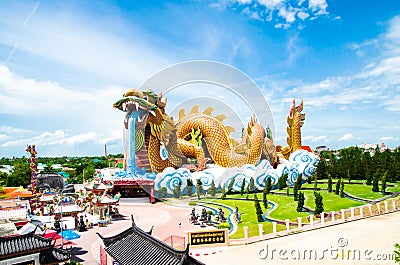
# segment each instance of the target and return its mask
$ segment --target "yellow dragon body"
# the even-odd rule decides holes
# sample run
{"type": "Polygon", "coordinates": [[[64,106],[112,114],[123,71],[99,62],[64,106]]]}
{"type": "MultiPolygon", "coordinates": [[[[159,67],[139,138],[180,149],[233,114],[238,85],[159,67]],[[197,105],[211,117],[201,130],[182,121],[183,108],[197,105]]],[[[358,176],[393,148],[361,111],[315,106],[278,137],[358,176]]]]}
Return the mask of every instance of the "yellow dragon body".
{"type": "Polygon", "coordinates": [[[161,172],[168,167],[180,168],[188,159],[196,159],[197,167],[193,165],[189,168],[196,170],[203,170],[209,160],[222,167],[238,167],[248,164],[257,164],[262,158],[273,159],[275,150],[272,141],[266,137],[265,129],[252,117],[246,128],[241,142],[235,146],[229,135],[234,129],[221,123],[226,116],[222,115],[215,117],[211,116],[212,108],[208,108],[202,113],[198,112],[198,106],[193,107],[191,113],[187,115],[181,110],[179,119],[177,123],[165,113],[166,99],[160,94],[158,95],[151,91],[140,91],[131,88],[124,94],[123,98],[114,103],[114,107],[127,113],[124,126],[128,130],[130,117],[136,117],[135,123],[132,127],[136,131],[130,133],[135,135],[135,147],[125,151],[125,160],[129,156],[129,152],[135,155],[135,159],[131,158],[138,167],[146,168],[146,171],[161,172]],[[168,154],[163,156],[163,152],[168,154]]]}
{"type": "Polygon", "coordinates": [[[305,113],[301,113],[303,110],[303,102],[302,100],[298,106],[295,105],[295,100],[293,100],[292,105],[290,109],[289,115],[287,118],[287,124],[288,122],[287,131],[288,136],[287,139],[287,143],[288,145],[281,149],[279,146],[277,149],[277,153],[283,156],[285,159],[289,159],[290,154],[298,150],[302,149],[301,131],[301,127],[303,126],[305,118],[305,113]]]}

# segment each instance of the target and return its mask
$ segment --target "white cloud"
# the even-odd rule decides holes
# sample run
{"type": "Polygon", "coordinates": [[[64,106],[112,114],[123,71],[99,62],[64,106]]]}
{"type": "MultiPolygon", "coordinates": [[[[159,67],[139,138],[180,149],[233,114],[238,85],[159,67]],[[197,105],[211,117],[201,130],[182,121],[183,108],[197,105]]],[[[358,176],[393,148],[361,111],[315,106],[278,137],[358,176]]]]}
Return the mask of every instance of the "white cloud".
{"type": "Polygon", "coordinates": [[[306,19],[310,16],[309,14],[303,11],[301,11],[297,13],[297,16],[304,21],[306,19]]]}
{"type": "Polygon", "coordinates": [[[378,140],[381,141],[391,141],[396,139],[392,136],[384,136],[386,137],[382,137],[378,140]]]}
{"type": "MultiPolygon", "coordinates": [[[[58,10],[39,7],[26,27],[20,23],[20,17],[6,17],[7,21],[0,20],[1,25],[3,21],[3,27],[0,33],[0,44],[13,48],[19,32],[23,32],[23,36],[18,43],[17,51],[21,51],[72,67],[78,70],[112,80],[122,80],[126,82],[140,82],[144,76],[149,76],[160,68],[168,65],[167,57],[159,51],[163,48],[158,48],[151,42],[144,41],[150,39],[147,32],[143,31],[136,27],[129,25],[119,17],[103,17],[89,16],[75,12],[73,16],[62,9],[58,10]],[[116,35],[116,32],[125,32],[125,35],[116,35]]],[[[0,17],[5,13],[0,11],[0,17]]]]}
{"type": "Polygon", "coordinates": [[[309,7],[312,11],[323,12],[319,14],[325,13],[328,6],[328,3],[327,5],[326,0],[309,0],[309,7]]]}
{"type": "Polygon", "coordinates": [[[272,9],[276,9],[284,3],[285,3],[285,0],[258,0],[258,3],[264,6],[269,9],[274,10],[272,9]]]}
{"type": "Polygon", "coordinates": [[[233,0],[229,1],[223,0],[218,0],[220,1],[209,6],[222,10],[229,8],[239,9],[243,7],[242,13],[248,15],[250,18],[275,23],[274,28],[282,28],[286,29],[295,23],[297,23],[297,29],[303,29],[305,25],[299,24],[308,19],[313,20],[323,15],[329,15],[329,12],[327,11],[328,5],[325,0],[309,0],[307,5],[304,4],[306,0],[299,0],[295,6],[290,0],[257,0],[253,1],[249,0],[233,0]],[[296,21],[298,17],[302,21],[296,21]]]}
{"type": "Polygon", "coordinates": [[[354,135],[350,133],[348,133],[344,135],[338,140],[341,141],[346,141],[354,139],[354,135]]]}
{"type": "Polygon", "coordinates": [[[318,136],[307,135],[307,136],[302,137],[303,142],[304,141],[319,142],[328,142],[327,137],[322,135],[318,136]]]}

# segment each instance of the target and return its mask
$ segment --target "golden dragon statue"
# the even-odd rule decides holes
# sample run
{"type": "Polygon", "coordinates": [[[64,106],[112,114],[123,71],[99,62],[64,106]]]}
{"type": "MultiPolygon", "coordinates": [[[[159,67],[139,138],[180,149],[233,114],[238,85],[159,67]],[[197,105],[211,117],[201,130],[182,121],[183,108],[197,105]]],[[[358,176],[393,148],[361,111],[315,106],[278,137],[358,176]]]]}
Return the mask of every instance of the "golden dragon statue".
{"type": "Polygon", "coordinates": [[[276,149],[278,155],[282,155],[285,159],[289,159],[290,154],[298,150],[302,149],[301,132],[301,127],[303,126],[305,118],[305,113],[301,113],[303,110],[303,99],[297,107],[294,99],[290,109],[289,115],[287,118],[287,124],[288,122],[287,131],[288,136],[287,139],[287,143],[288,145],[281,149],[281,146],[277,146],[277,151],[276,149]]]}
{"type": "MultiPolygon", "coordinates": [[[[262,159],[267,159],[272,162],[275,155],[275,147],[272,142],[267,136],[265,129],[258,123],[255,117],[251,117],[240,141],[236,141],[230,138],[230,133],[234,131],[233,127],[225,126],[222,122],[227,116],[221,115],[215,117],[211,115],[213,108],[209,107],[202,112],[198,112],[198,105],[194,106],[189,114],[185,114],[184,110],[179,111],[179,120],[176,122],[164,112],[167,102],[165,97],[150,90],[142,91],[134,89],[128,89],[122,98],[112,105],[122,111],[126,112],[125,129],[128,129],[130,117],[135,117],[134,132],[135,145],[134,152],[135,157],[134,161],[138,168],[144,168],[148,171],[161,172],[168,167],[179,168],[190,159],[197,161],[197,166],[190,164],[189,169],[196,171],[205,169],[206,163],[210,162],[223,167],[238,167],[248,164],[256,164],[262,159]]],[[[129,154],[125,149],[125,160],[129,154]]]]}

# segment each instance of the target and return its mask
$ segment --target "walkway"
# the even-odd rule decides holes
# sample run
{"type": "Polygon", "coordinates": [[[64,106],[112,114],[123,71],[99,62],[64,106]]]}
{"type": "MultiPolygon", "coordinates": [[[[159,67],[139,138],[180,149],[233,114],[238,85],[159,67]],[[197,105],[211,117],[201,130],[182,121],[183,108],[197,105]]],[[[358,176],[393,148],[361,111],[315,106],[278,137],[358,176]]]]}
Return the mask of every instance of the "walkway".
{"type": "Polygon", "coordinates": [[[400,212],[388,214],[311,231],[282,237],[247,245],[234,247],[230,247],[221,252],[217,251],[211,255],[200,255],[195,258],[209,265],[216,264],[260,264],[277,264],[281,265],[290,264],[375,264],[379,265],[384,264],[394,264],[393,258],[389,257],[393,252],[395,243],[400,243],[400,231],[399,227],[400,217],[400,212]],[[381,260],[390,258],[393,260],[381,260]]]}

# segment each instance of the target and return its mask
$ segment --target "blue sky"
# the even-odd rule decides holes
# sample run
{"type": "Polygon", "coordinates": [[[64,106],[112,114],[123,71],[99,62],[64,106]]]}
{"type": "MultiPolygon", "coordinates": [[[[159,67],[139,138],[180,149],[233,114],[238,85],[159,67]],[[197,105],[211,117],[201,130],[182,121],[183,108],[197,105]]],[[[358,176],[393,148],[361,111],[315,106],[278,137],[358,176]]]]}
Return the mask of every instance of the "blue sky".
{"type": "MultiPolygon", "coordinates": [[[[276,144],[286,145],[286,118],[292,100],[304,99],[306,119],[303,129],[303,142],[314,147],[321,145],[338,148],[365,143],[385,143],[390,147],[400,146],[400,126],[398,120],[400,110],[400,1],[348,0],[296,0],[199,0],[189,1],[0,1],[0,158],[26,155],[25,146],[36,143],[39,156],[102,155],[105,143],[111,153],[122,153],[122,113],[112,108],[112,103],[118,99],[127,88],[136,87],[165,67],[182,62],[194,60],[212,60],[233,66],[252,78],[260,88],[274,116],[276,144]]],[[[230,96],[222,91],[219,95],[225,104],[230,101],[230,96]]],[[[205,95],[213,95],[210,90],[205,95]]]]}

